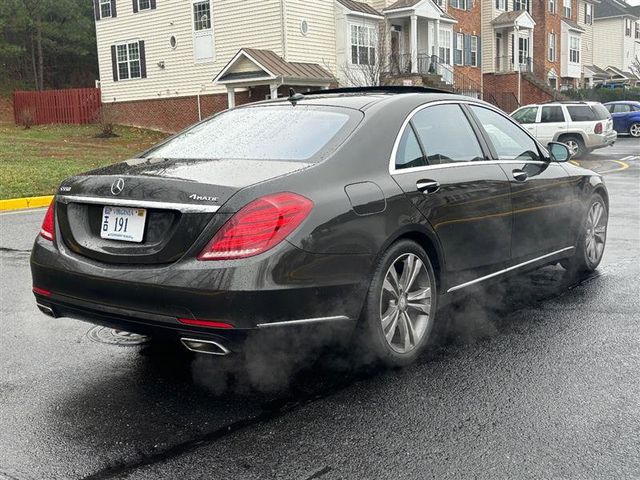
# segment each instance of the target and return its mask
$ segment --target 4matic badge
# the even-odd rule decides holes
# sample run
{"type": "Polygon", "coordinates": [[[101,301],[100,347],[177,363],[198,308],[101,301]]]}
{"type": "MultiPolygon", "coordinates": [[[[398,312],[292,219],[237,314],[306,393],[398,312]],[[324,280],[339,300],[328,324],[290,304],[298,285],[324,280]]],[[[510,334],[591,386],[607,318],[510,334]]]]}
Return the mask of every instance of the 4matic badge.
{"type": "Polygon", "coordinates": [[[195,194],[191,194],[188,198],[193,200],[202,201],[215,202],[213,203],[218,202],[218,197],[208,196],[204,196],[195,194]]]}

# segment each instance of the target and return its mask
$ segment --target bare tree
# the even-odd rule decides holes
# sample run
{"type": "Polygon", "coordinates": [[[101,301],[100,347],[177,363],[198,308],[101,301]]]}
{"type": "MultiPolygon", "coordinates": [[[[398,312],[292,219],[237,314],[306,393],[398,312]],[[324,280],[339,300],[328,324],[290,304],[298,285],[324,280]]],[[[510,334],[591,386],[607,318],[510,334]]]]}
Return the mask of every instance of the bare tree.
{"type": "Polygon", "coordinates": [[[362,87],[367,86],[377,86],[381,85],[385,74],[389,72],[389,64],[387,52],[387,30],[385,22],[381,21],[378,26],[375,42],[375,49],[367,46],[358,46],[356,52],[348,51],[349,55],[355,55],[358,60],[357,63],[347,61],[345,64],[340,66],[340,73],[350,86],[362,87]]]}

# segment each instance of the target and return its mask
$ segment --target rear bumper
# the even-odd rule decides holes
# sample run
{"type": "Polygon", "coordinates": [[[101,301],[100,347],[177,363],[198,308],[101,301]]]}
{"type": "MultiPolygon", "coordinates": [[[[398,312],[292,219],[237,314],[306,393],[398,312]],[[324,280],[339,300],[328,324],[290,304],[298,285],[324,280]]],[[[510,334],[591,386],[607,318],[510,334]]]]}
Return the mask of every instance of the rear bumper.
{"type": "Polygon", "coordinates": [[[285,242],[263,255],[239,261],[207,262],[188,259],[164,266],[122,265],[106,265],[74,254],[61,245],[55,245],[39,238],[35,243],[31,259],[33,285],[51,293],[46,295],[36,293],[36,300],[42,310],[50,309],[53,316],[73,318],[144,334],[166,334],[180,336],[187,334],[218,335],[241,338],[252,331],[313,324],[354,324],[360,313],[368,285],[372,258],[367,255],[316,255],[307,253],[285,242]],[[232,324],[234,328],[213,328],[183,324],[177,319],[210,320],[232,324]]]}
{"type": "Polygon", "coordinates": [[[589,139],[588,143],[587,148],[592,149],[596,149],[605,147],[613,145],[617,139],[617,131],[613,130],[605,134],[595,134],[589,135],[589,139]]]}

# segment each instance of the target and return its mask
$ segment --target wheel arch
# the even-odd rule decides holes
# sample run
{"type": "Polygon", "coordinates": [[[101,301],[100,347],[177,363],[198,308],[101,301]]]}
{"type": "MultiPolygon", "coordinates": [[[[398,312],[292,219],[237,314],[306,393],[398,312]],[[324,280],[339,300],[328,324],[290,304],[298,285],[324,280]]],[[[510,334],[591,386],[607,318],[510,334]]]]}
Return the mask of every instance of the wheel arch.
{"type": "Polygon", "coordinates": [[[557,135],[557,137],[555,141],[559,141],[559,142],[563,141],[560,139],[571,136],[575,136],[580,137],[580,138],[585,146],[587,142],[586,136],[584,132],[576,130],[577,131],[569,131],[563,132],[557,135]]]}

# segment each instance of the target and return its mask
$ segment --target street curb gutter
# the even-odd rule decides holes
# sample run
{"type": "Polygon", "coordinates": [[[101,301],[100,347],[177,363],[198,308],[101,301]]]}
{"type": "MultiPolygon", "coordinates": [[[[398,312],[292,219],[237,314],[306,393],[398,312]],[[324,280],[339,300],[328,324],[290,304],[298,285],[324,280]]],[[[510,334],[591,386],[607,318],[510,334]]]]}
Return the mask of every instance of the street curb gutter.
{"type": "Polygon", "coordinates": [[[53,199],[53,194],[48,196],[28,197],[3,200],[0,200],[0,211],[20,210],[22,209],[44,207],[49,206],[49,205],[53,199]]]}

